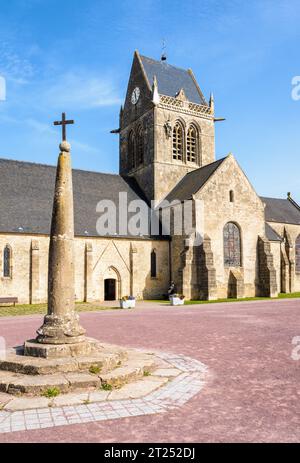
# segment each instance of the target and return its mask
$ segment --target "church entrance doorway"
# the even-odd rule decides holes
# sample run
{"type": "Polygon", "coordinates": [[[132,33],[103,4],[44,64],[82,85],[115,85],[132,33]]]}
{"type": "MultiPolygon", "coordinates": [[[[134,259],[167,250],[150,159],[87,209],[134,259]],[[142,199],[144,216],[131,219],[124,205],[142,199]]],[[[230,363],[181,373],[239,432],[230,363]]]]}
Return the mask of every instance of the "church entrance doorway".
{"type": "Polygon", "coordinates": [[[104,280],[104,299],[108,301],[116,300],[116,279],[109,278],[104,280]]]}

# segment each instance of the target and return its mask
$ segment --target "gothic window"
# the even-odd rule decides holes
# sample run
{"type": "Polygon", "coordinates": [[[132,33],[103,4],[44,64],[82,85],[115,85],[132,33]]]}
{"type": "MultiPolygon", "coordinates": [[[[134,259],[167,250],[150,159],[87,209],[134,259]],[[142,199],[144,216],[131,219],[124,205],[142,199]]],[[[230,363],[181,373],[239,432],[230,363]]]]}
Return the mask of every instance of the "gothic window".
{"type": "Polygon", "coordinates": [[[177,121],[173,129],[173,159],[179,160],[183,160],[183,129],[180,123],[178,122],[177,121]]]}
{"type": "Polygon", "coordinates": [[[192,162],[197,162],[197,141],[198,137],[197,136],[197,132],[196,128],[192,125],[188,128],[187,135],[187,161],[192,162]]]}
{"type": "Polygon", "coordinates": [[[296,272],[300,272],[300,235],[299,235],[296,240],[295,245],[295,258],[296,272]]]}
{"type": "Polygon", "coordinates": [[[144,129],[140,128],[138,133],[137,144],[137,165],[139,165],[143,164],[144,160],[144,137],[143,130],[144,129]]]}
{"type": "Polygon", "coordinates": [[[157,265],[156,256],[156,252],[154,249],[151,253],[151,276],[152,278],[156,278],[157,276],[157,265]]]}
{"type": "Polygon", "coordinates": [[[230,222],[225,225],[223,232],[224,248],[224,265],[227,267],[241,267],[241,240],[239,227],[234,223],[230,222]]]}
{"type": "Polygon", "coordinates": [[[136,164],[136,148],[134,131],[133,130],[129,133],[128,142],[128,146],[129,164],[129,168],[131,169],[135,168],[136,164]]]}
{"type": "Polygon", "coordinates": [[[8,245],[4,248],[3,255],[3,276],[8,278],[11,277],[11,250],[9,246],[8,245]]]}

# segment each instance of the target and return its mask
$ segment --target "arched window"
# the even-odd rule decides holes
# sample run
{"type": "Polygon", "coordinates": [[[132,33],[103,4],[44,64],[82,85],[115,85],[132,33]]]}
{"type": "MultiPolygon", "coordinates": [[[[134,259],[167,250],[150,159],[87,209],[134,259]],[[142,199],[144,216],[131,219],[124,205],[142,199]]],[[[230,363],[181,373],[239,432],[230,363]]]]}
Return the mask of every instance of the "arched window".
{"type": "Polygon", "coordinates": [[[241,240],[239,227],[234,223],[230,222],[225,225],[223,232],[224,248],[224,265],[227,267],[241,267],[241,240]]]}
{"type": "Polygon", "coordinates": [[[177,121],[173,129],[173,159],[180,160],[184,159],[183,158],[183,129],[180,123],[178,122],[177,121]]]}
{"type": "Polygon", "coordinates": [[[295,245],[295,260],[296,272],[300,272],[300,235],[299,235],[296,240],[295,245]]]}
{"type": "Polygon", "coordinates": [[[137,143],[137,163],[136,161],[137,166],[143,164],[144,160],[144,137],[143,130],[141,127],[138,132],[137,143]]]}
{"type": "Polygon", "coordinates": [[[156,252],[154,249],[151,253],[151,276],[152,278],[156,278],[157,276],[157,267],[156,252]]]}
{"type": "Polygon", "coordinates": [[[229,194],[229,198],[230,202],[234,202],[234,191],[232,190],[230,190],[229,194]]]}
{"type": "Polygon", "coordinates": [[[198,138],[197,129],[192,125],[188,128],[187,135],[187,161],[190,162],[196,163],[197,161],[197,154],[198,148],[197,146],[198,142],[198,138]]]}
{"type": "Polygon", "coordinates": [[[135,168],[136,164],[136,148],[134,131],[133,130],[129,133],[128,142],[128,146],[129,164],[129,168],[131,169],[135,168]]]}
{"type": "Polygon", "coordinates": [[[11,277],[11,249],[7,244],[3,252],[3,276],[8,278],[11,277]]]}

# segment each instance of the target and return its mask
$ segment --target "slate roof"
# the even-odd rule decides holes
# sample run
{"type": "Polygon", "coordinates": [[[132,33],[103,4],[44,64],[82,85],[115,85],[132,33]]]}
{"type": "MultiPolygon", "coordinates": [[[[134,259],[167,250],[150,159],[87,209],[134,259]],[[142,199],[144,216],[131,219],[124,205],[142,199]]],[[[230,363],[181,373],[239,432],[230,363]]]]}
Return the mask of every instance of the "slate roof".
{"type": "Polygon", "coordinates": [[[183,89],[188,100],[194,103],[204,105],[208,105],[201,91],[198,90],[197,86],[188,70],[176,67],[169,64],[165,61],[157,61],[141,55],[140,56],[145,72],[152,87],[154,74],[156,76],[158,84],[158,92],[161,94],[174,97],[182,89],[183,89]]]}
{"type": "MultiPolygon", "coordinates": [[[[52,166],[4,159],[0,159],[0,233],[18,232],[40,234],[49,234],[50,228],[56,168],[52,166]]],[[[127,192],[128,202],[137,199],[145,199],[142,192],[133,179],[124,178],[119,175],[85,171],[74,169],[73,174],[75,224],[75,235],[80,236],[98,236],[96,229],[96,223],[100,214],[96,212],[96,205],[102,199],[111,199],[118,207],[119,192],[127,192]]],[[[176,199],[181,201],[189,199],[204,185],[226,158],[224,158],[186,174],[186,175],[165,198],[170,202],[176,199]]],[[[292,200],[261,197],[262,201],[266,204],[265,213],[266,222],[276,222],[300,225],[300,208],[292,200]]],[[[272,241],[278,241],[282,239],[270,225],[266,223],[266,236],[272,241]]],[[[150,239],[149,235],[140,238],[150,239]]]]}
{"type": "MultiPolygon", "coordinates": [[[[55,183],[56,168],[52,166],[4,159],[0,159],[0,232],[18,232],[42,234],[49,234],[51,221],[53,196],[55,183]],[[24,230],[17,230],[20,226],[24,230]]],[[[128,202],[137,199],[143,199],[143,195],[133,180],[125,180],[119,175],[91,172],[80,170],[73,170],[74,207],[75,221],[75,234],[79,236],[98,236],[96,229],[96,222],[100,215],[96,210],[97,203],[102,199],[110,199],[118,205],[118,192],[126,192],[128,196],[128,202]]]]}
{"type": "Polygon", "coordinates": [[[221,158],[223,159],[218,160],[203,167],[190,172],[183,177],[183,178],[174,188],[167,196],[165,199],[169,201],[178,200],[182,201],[187,200],[192,198],[192,195],[196,193],[208,180],[211,176],[222,163],[226,158],[221,158]]]}
{"type": "Polygon", "coordinates": [[[282,241],[282,239],[278,233],[267,223],[265,223],[265,231],[267,239],[271,241],[282,241]]]}
{"type": "Polygon", "coordinates": [[[265,211],[265,215],[266,221],[271,222],[276,222],[290,224],[295,224],[300,225],[300,208],[289,199],[281,199],[275,198],[261,197],[261,199],[266,205],[265,211]]]}

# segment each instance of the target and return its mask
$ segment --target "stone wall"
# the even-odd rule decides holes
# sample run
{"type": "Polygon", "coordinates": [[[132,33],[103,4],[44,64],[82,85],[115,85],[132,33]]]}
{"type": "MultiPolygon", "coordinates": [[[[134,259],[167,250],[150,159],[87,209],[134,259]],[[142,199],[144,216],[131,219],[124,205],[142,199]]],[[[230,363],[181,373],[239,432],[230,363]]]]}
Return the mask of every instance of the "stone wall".
{"type": "MultiPolygon", "coordinates": [[[[76,237],[75,242],[75,296],[77,301],[102,301],[104,297],[104,278],[112,278],[117,280],[117,297],[132,294],[139,298],[152,299],[161,298],[167,291],[169,284],[169,242],[161,240],[140,240],[100,238],[84,238],[76,237]],[[156,249],[157,263],[157,278],[151,278],[150,271],[150,257],[152,249],[156,249]]],[[[47,298],[47,277],[49,237],[42,235],[21,235],[17,234],[9,235],[0,234],[0,296],[17,296],[20,303],[31,303],[45,302],[47,298]],[[8,243],[12,250],[12,278],[3,278],[3,249],[8,243]]]]}
{"type": "Polygon", "coordinates": [[[243,172],[232,155],[229,155],[200,191],[195,195],[195,199],[203,200],[203,232],[210,237],[216,275],[218,298],[228,297],[228,286],[231,269],[224,266],[223,229],[227,222],[233,222],[238,225],[241,235],[241,265],[239,269],[242,273],[244,282],[244,297],[254,297],[257,292],[258,269],[257,254],[257,245],[258,235],[264,236],[265,232],[264,206],[243,172]],[[230,191],[232,191],[234,201],[230,203],[230,191]]]}
{"type": "Polygon", "coordinates": [[[198,275],[199,295],[199,299],[212,300],[217,299],[217,293],[216,270],[214,264],[214,258],[213,253],[211,247],[211,240],[206,233],[204,236],[202,245],[199,248],[195,247],[194,250],[195,253],[199,253],[199,266],[198,275]]]}
{"type": "MultiPolygon", "coordinates": [[[[155,142],[154,175],[154,184],[155,198],[160,200],[164,198],[187,173],[212,162],[215,160],[215,141],[214,122],[199,116],[181,113],[174,110],[166,110],[158,106],[155,108],[154,131],[155,142]],[[181,122],[185,132],[191,123],[198,129],[199,137],[199,152],[198,163],[183,162],[178,160],[173,160],[172,145],[172,137],[167,137],[164,125],[168,120],[172,128],[178,119],[181,122]]],[[[184,140],[184,153],[186,153],[186,140],[184,140]]]]}
{"type": "Polygon", "coordinates": [[[282,283],[281,280],[281,273],[282,257],[283,257],[281,253],[281,243],[278,241],[270,241],[270,250],[273,257],[273,264],[276,271],[276,284],[278,292],[281,292],[282,283]]]}
{"type": "Polygon", "coordinates": [[[296,272],[295,265],[295,242],[297,238],[300,234],[300,225],[293,224],[289,224],[270,222],[270,226],[282,237],[286,239],[285,240],[287,245],[287,249],[290,266],[290,292],[300,292],[300,272],[296,272]]]}
{"type": "Polygon", "coordinates": [[[133,122],[122,130],[120,134],[120,174],[134,177],[149,201],[154,197],[154,167],[153,163],[154,155],[154,116],[153,109],[152,109],[142,115],[134,122],[133,122]],[[144,157],[144,163],[138,166],[134,169],[130,169],[128,148],[128,141],[129,135],[132,129],[137,134],[140,127],[143,127],[144,145],[143,155],[144,157]]]}
{"type": "Polygon", "coordinates": [[[271,251],[271,243],[264,237],[258,237],[258,252],[259,272],[259,276],[258,285],[259,291],[257,295],[267,297],[277,297],[278,293],[278,290],[276,274],[276,270],[274,266],[274,262],[273,255],[271,251]]]}

